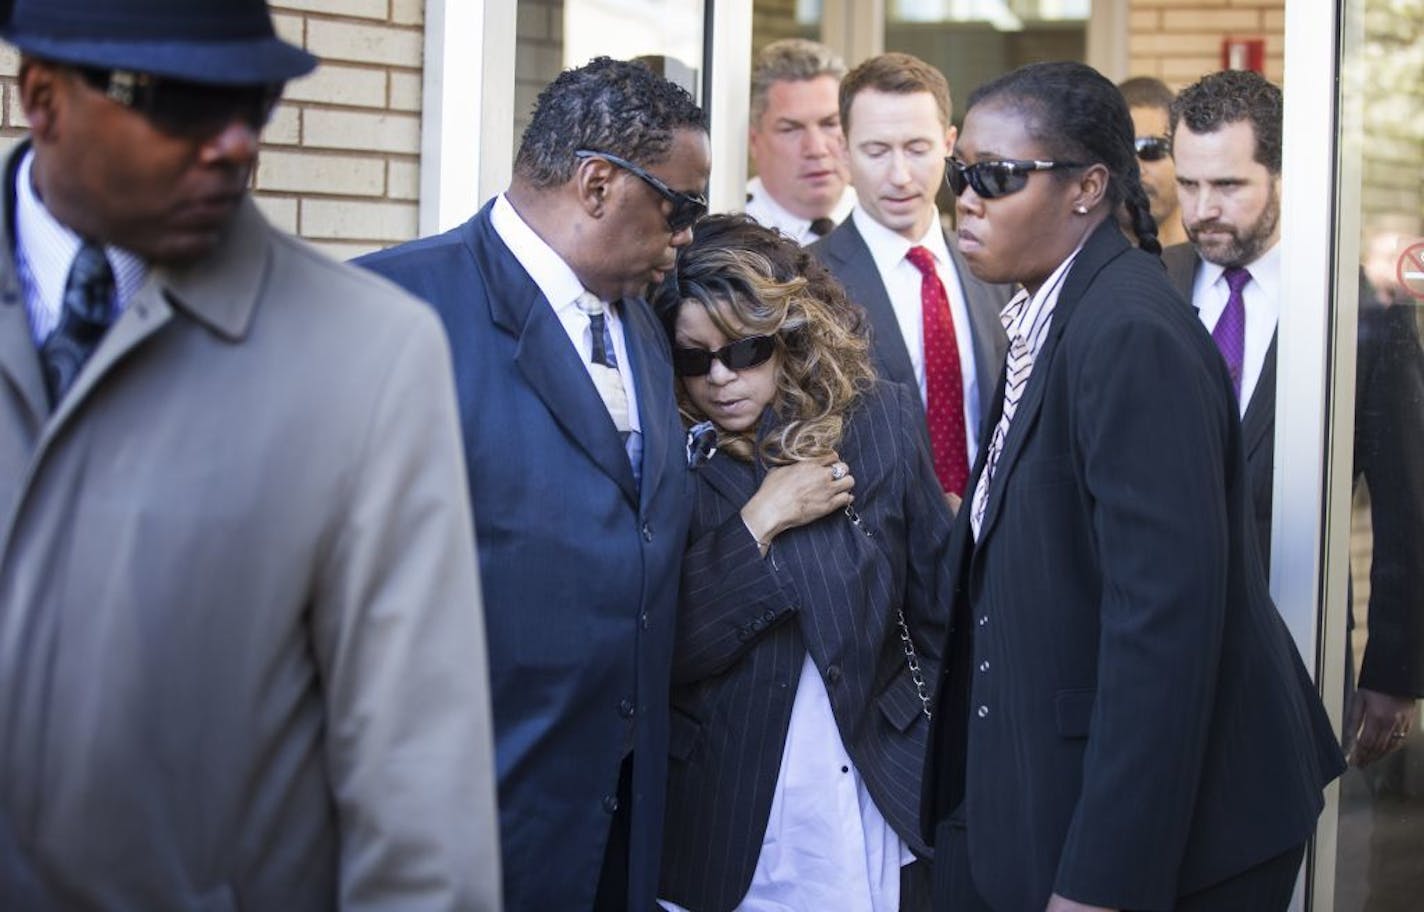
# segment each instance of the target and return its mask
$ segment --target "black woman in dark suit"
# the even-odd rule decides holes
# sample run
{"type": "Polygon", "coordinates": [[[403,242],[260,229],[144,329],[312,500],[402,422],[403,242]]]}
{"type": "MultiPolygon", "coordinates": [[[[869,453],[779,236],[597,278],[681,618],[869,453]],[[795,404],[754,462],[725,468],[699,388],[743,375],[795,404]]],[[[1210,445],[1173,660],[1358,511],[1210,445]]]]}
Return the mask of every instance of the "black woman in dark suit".
{"type": "Polygon", "coordinates": [[[949,513],[925,445],[920,407],[912,391],[873,378],[861,315],[826,269],[794,243],[740,216],[704,219],[655,302],[670,332],[681,406],[689,423],[711,420],[718,439],[716,454],[696,465],[696,500],[684,563],[673,676],[672,756],[660,894],[667,908],[710,912],[778,910],[927,910],[929,874],[917,816],[932,683],[947,630],[949,513]]]}
{"type": "Polygon", "coordinates": [[[1306,670],[1270,598],[1256,543],[1236,402],[1227,371],[1208,334],[1165,277],[1134,154],[1132,124],[1121,96],[1107,79],[1082,64],[1054,63],[1023,67],[975,91],[948,174],[958,198],[958,246],[977,278],[1024,286],[1003,314],[1011,344],[1006,369],[950,549],[956,576],[952,629],[927,770],[925,818],[934,829],[936,908],[1006,912],[1086,910],[1284,910],[1322,803],[1322,787],[1342,769],[1342,757],[1306,670]],[[1112,214],[1125,203],[1141,250],[1128,244],[1112,214]]]}

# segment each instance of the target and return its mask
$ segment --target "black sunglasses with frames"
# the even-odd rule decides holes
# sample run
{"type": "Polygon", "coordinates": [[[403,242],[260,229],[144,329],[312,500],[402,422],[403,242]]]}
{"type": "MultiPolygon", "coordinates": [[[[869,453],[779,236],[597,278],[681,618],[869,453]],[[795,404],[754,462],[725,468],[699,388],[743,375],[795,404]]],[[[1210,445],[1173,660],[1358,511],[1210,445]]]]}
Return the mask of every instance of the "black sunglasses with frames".
{"type": "Polygon", "coordinates": [[[616,155],[597,150],[580,149],[573,153],[578,159],[600,158],[638,177],[672,205],[672,211],[665,217],[669,228],[675,235],[691,226],[708,212],[707,199],[702,195],[673,190],[667,184],[639,166],[616,155]]]}
{"type": "Polygon", "coordinates": [[[240,121],[259,132],[269,120],[282,91],[282,83],[235,86],[207,84],[156,76],[129,70],[80,67],[75,69],[85,83],[111,100],[142,115],[161,131],[177,136],[205,138],[216,134],[235,121],[240,121]]]}
{"type": "Polygon", "coordinates": [[[967,165],[952,158],[946,158],[945,181],[955,196],[961,196],[967,187],[972,187],[977,195],[984,199],[992,199],[1016,193],[1027,185],[1029,174],[1035,171],[1045,171],[1081,167],[1080,163],[1063,161],[1013,160],[1009,159],[982,161],[967,165]]]}
{"type": "Polygon", "coordinates": [[[677,375],[683,377],[701,377],[711,372],[713,359],[720,361],[728,370],[737,371],[749,369],[762,364],[771,358],[775,351],[775,338],[768,335],[754,335],[732,342],[714,351],[698,348],[674,347],[672,353],[674,370],[677,375]]]}
{"type": "Polygon", "coordinates": [[[1164,136],[1144,136],[1135,138],[1135,148],[1137,157],[1142,161],[1153,162],[1161,160],[1171,155],[1171,144],[1170,139],[1164,136]]]}

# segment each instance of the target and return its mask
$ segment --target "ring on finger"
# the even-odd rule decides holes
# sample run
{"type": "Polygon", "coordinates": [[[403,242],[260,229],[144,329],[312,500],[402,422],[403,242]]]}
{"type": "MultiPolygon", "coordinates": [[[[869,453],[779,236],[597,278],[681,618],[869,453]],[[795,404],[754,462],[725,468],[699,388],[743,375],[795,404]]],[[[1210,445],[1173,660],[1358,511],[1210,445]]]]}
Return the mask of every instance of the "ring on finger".
{"type": "Polygon", "coordinates": [[[846,465],[841,462],[836,462],[831,467],[831,477],[833,481],[838,481],[846,475],[848,470],[846,465]]]}

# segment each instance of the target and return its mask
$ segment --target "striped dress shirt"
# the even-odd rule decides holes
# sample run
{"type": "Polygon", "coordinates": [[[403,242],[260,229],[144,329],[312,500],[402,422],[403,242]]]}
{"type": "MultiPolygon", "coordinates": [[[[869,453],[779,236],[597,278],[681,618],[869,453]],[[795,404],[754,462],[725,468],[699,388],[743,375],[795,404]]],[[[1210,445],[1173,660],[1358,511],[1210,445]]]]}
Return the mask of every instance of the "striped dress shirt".
{"type": "Polygon", "coordinates": [[[978,539],[997,462],[1004,449],[1005,441],[1018,404],[1030,378],[1034,362],[1046,339],[1063,281],[1080,249],[1081,244],[1056,269],[1031,297],[1026,289],[1021,289],[1004,309],[1001,316],[1009,341],[1005,375],[1005,391],[1001,415],[992,433],[982,472],[975,487],[972,504],[971,523],[974,538],[978,539]]]}

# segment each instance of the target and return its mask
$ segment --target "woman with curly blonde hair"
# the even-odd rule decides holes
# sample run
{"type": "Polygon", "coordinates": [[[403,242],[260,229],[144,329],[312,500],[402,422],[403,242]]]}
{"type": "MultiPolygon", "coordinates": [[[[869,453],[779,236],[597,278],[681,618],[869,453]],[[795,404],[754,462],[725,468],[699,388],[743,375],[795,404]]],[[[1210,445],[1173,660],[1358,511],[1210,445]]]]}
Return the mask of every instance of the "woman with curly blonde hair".
{"type": "Polygon", "coordinates": [[[654,300],[670,336],[682,410],[689,425],[712,422],[718,449],[695,465],[696,496],[684,564],[673,672],[672,752],[660,896],[665,909],[700,912],[856,909],[890,912],[928,908],[927,866],[918,824],[919,781],[928,725],[929,689],[938,676],[949,601],[946,555],[951,519],[930,459],[914,394],[873,377],[861,313],[827,271],[795,243],[741,216],[716,216],[703,220],[654,300]]]}

